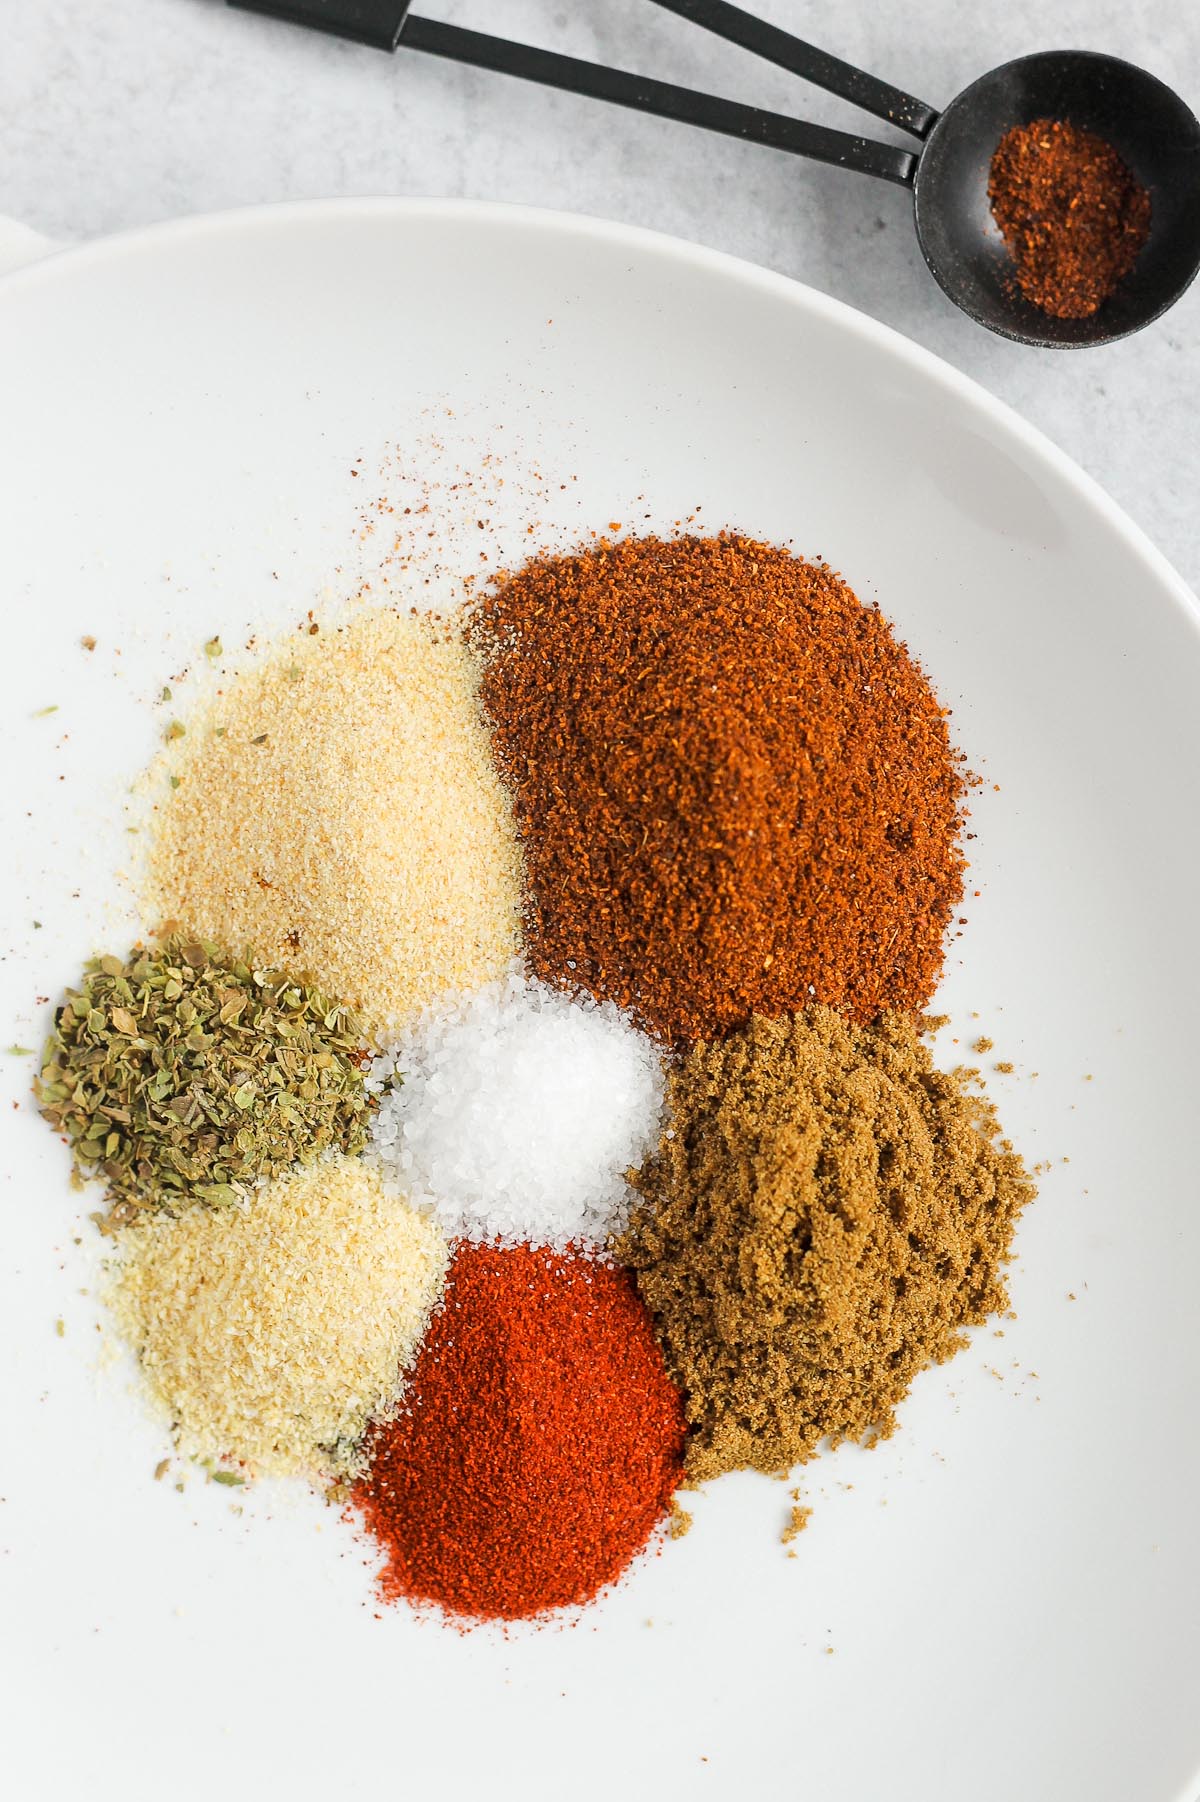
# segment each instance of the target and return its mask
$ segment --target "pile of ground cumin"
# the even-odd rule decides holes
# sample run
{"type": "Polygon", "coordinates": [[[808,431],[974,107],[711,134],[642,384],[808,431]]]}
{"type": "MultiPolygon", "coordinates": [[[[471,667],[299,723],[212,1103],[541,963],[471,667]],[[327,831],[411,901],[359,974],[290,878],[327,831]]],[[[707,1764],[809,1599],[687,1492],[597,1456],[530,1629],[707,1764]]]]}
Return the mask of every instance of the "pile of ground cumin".
{"type": "Polygon", "coordinates": [[[869,1439],[892,1432],[895,1408],[922,1367],[948,1359],[963,1343],[963,1328],[1007,1307],[1003,1270],[1017,1216],[1035,1188],[1019,1156],[1001,1139],[994,1111],[963,1072],[938,1072],[921,1037],[924,1022],[912,1014],[888,1014],[858,1026],[823,1006],[793,1017],[753,1019],[741,1033],[694,1047],[669,1080],[672,1125],[658,1152],[635,1176],[642,1203],[615,1251],[633,1270],[663,1347],[669,1371],[684,1391],[691,1432],[686,1468],[695,1481],[745,1466],[776,1473],[812,1455],[822,1440],[869,1439]]]}

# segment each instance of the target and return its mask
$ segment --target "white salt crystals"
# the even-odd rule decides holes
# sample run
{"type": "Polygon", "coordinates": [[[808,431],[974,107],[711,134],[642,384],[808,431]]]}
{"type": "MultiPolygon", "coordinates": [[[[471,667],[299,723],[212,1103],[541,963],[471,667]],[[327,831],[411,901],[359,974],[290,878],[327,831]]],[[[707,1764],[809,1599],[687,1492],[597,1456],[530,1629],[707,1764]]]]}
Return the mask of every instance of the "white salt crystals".
{"type": "Polygon", "coordinates": [[[624,1220],[630,1193],[624,1175],[657,1146],[663,1105],[663,1072],[656,1048],[613,1006],[581,1002],[524,977],[514,968],[505,979],[431,1007],[372,1064],[366,1086],[381,1097],[373,1128],[373,1148],[387,1185],[433,1216],[448,1236],[507,1244],[523,1242],[559,1249],[571,1244],[601,1247],[624,1220]]]}

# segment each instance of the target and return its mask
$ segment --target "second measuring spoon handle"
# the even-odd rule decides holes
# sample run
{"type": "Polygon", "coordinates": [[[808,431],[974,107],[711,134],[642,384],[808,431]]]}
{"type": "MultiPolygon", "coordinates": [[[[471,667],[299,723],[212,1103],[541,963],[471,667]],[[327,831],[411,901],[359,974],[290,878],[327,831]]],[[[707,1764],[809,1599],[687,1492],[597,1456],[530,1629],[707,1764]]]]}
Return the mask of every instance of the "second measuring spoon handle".
{"type": "Polygon", "coordinates": [[[934,107],[724,0],[654,0],[655,4],[784,69],[923,140],[939,116],[934,107]]]}
{"type": "Polygon", "coordinates": [[[906,149],[603,65],[410,14],[407,0],[229,0],[230,5],[308,26],[386,50],[412,49],[711,130],[911,187],[918,157],[906,149]]]}
{"type": "Polygon", "coordinates": [[[409,14],[400,35],[398,47],[415,49],[758,143],[910,186],[917,158],[906,149],[724,99],[695,90],[409,14]]]}

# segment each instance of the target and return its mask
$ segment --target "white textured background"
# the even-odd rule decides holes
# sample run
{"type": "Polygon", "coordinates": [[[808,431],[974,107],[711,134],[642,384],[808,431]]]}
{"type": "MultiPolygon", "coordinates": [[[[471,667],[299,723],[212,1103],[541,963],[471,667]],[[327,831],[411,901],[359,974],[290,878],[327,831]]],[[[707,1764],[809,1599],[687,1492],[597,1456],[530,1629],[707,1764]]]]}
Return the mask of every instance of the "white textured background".
{"type": "MultiPolygon", "coordinates": [[[[58,237],[83,238],[180,214],[277,199],[370,194],[455,195],[534,203],[650,225],[745,256],[841,297],[926,344],[1016,406],[1087,467],[1141,523],[1194,586],[1200,586],[1200,511],[1195,504],[1199,442],[1193,421],[1200,352],[1200,283],[1158,326],[1104,351],[1038,352],[995,339],[955,312],[926,275],[909,221],[910,200],[901,190],[750,146],[413,55],[387,56],[227,9],[222,0],[1,0],[0,209],[58,237]]],[[[1200,10],[1193,0],[749,0],[763,14],[939,106],[990,65],[1036,49],[1076,46],[1110,51],[1146,65],[1200,108],[1200,10]]],[[[863,117],[642,0],[425,0],[415,10],[863,130],[863,117]]]]}

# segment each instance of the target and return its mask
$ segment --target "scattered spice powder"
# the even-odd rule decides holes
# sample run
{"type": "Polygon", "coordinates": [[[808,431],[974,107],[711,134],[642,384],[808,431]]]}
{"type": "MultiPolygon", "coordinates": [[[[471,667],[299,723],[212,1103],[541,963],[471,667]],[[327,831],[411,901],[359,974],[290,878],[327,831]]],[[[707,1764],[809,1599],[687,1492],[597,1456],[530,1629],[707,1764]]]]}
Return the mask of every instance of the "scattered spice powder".
{"type": "Polygon", "coordinates": [[[1150,234],[1152,200],[1107,140],[1064,121],[1041,118],[1007,131],[991,159],[988,193],[991,209],[1015,263],[1017,284],[1028,301],[1054,317],[1079,320],[1095,313],[1134,265],[1150,234]]]}
{"type": "Polygon", "coordinates": [[[475,631],[486,654],[482,691],[502,772],[512,788],[528,873],[526,924],[529,960],[542,979],[614,1001],[666,1041],[694,1041],[743,1024],[751,1013],[789,1012],[815,998],[865,1020],[885,1006],[925,1006],[941,971],[944,930],[961,893],[963,860],[957,844],[963,783],[942,710],[923,675],[877,609],[864,606],[833,571],[732,533],[716,538],[634,539],[528,565],[481,603],[475,631]]]}
{"type": "Polygon", "coordinates": [[[797,1018],[754,1019],[742,1033],[694,1049],[668,1080],[673,1123],[658,1153],[633,1179],[644,1201],[615,1251],[632,1268],[662,1343],[669,1370],[684,1391],[689,1422],[688,1475],[700,1481],[743,1466],[776,1473],[812,1456],[822,1440],[885,1438],[895,1426],[894,1411],[919,1369],[948,1358],[965,1343],[962,1329],[1008,1306],[1003,1273],[1017,1216],[1035,1189],[1020,1159],[1002,1140],[992,1105],[968,1087],[967,1073],[936,1070],[914,1015],[888,1013],[869,1026],[854,1025],[827,1008],[811,1007],[797,1018]]]}
{"type": "Polygon", "coordinates": [[[174,918],[240,956],[249,945],[287,969],[303,971],[349,1002],[378,1033],[449,989],[468,989],[502,975],[518,948],[519,851],[479,713],[475,664],[458,628],[432,616],[370,608],[351,615],[338,629],[296,636],[265,662],[236,676],[163,761],[181,785],[161,799],[148,864],[146,903],[151,918],[174,918]]]}
{"type": "Polygon", "coordinates": [[[797,1503],[791,1507],[788,1520],[781,1533],[781,1543],[788,1546],[807,1528],[812,1512],[811,1507],[797,1503]]]}
{"type": "Polygon", "coordinates": [[[685,1537],[690,1531],[693,1524],[694,1517],[679,1501],[677,1496],[673,1496],[671,1501],[668,1516],[668,1536],[673,1540],[685,1537]]]}
{"type": "Polygon", "coordinates": [[[379,1584],[383,1598],[433,1602],[459,1617],[515,1619],[586,1601],[618,1576],[664,1518],[680,1476],[684,1426],[680,1397],[668,1378],[644,1309],[627,1273],[593,1259],[535,1250],[462,1244],[454,1254],[443,1303],[431,1321],[400,1414],[371,1435],[369,1475],[355,1487],[354,1498],[386,1557],[379,1584]]]}
{"type": "Polygon", "coordinates": [[[250,1475],[301,1475],[323,1481],[362,1469],[360,1442],[369,1418],[387,1418],[397,1404],[401,1382],[442,1285],[449,1252],[438,1226],[384,1194],[379,1177],[360,1160],[335,1156],[273,1180],[240,1205],[220,1212],[195,1207],[179,1217],[150,1217],[123,1232],[112,1265],[109,1299],[119,1330],[137,1353],[150,1394],[172,1421],[177,1451],[190,1458],[236,1462],[250,1475]]]}

